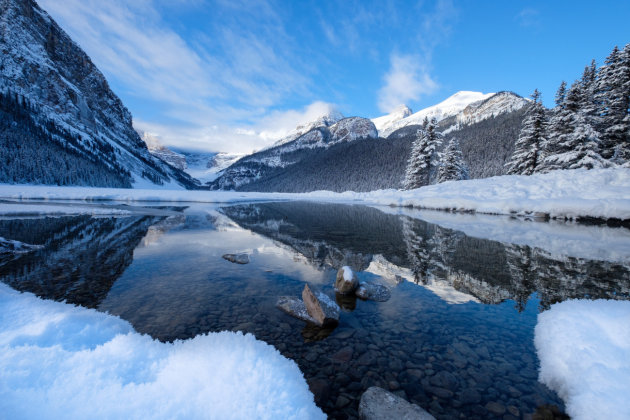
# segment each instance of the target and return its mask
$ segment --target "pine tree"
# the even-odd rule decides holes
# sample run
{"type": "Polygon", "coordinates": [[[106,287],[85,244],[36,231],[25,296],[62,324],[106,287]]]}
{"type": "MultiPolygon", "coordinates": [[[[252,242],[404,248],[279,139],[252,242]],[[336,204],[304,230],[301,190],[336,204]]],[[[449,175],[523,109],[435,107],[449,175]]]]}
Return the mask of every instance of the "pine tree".
{"type": "Polygon", "coordinates": [[[599,153],[600,135],[594,127],[587,108],[583,107],[584,85],[581,81],[576,81],[571,87],[566,95],[564,103],[558,106],[550,122],[549,137],[547,144],[546,156],[540,170],[545,171],[560,169],[596,168],[609,166],[599,153]]]}
{"type": "Polygon", "coordinates": [[[547,142],[546,138],[547,120],[545,109],[540,100],[540,92],[536,89],[532,95],[533,102],[530,107],[527,115],[523,122],[522,128],[518,139],[516,142],[514,152],[510,160],[506,165],[508,168],[508,174],[515,174],[530,175],[539,170],[544,157],[543,154],[543,147],[547,142]]]}
{"type": "Polygon", "coordinates": [[[447,146],[443,152],[439,154],[440,158],[436,178],[436,183],[440,183],[451,180],[464,180],[469,178],[468,169],[464,161],[458,140],[454,137],[448,142],[447,146]]]}
{"type": "Polygon", "coordinates": [[[630,119],[629,115],[630,99],[630,43],[620,51],[616,46],[606,59],[604,65],[599,71],[595,86],[595,93],[594,97],[597,105],[597,112],[602,120],[602,156],[617,164],[627,163],[630,158],[630,119]]]}
{"type": "Polygon", "coordinates": [[[412,146],[411,154],[408,160],[404,182],[404,189],[414,189],[429,184],[431,180],[432,169],[436,164],[435,160],[436,150],[440,143],[439,135],[436,131],[437,120],[433,119],[430,121],[426,121],[426,128],[424,131],[418,130],[417,137],[412,146]]]}

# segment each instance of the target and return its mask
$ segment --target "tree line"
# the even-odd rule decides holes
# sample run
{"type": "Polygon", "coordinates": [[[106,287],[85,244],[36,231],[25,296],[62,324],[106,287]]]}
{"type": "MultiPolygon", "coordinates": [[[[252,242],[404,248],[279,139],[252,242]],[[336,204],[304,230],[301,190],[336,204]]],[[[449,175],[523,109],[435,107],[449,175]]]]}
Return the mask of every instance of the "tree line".
{"type": "Polygon", "coordinates": [[[540,92],[536,89],[531,97],[533,101],[524,120],[513,154],[507,165],[508,174],[528,175],[562,169],[621,167],[630,167],[630,43],[621,50],[616,46],[599,69],[594,60],[584,70],[582,77],[568,87],[566,82],[561,82],[555,97],[555,107],[549,111],[542,105],[540,92]]]}

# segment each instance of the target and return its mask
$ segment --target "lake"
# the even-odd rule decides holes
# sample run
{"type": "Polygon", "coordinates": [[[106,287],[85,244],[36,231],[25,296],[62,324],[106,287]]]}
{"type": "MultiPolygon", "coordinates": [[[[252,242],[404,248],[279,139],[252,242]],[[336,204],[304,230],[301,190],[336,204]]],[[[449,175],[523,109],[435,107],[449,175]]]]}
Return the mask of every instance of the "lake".
{"type": "Polygon", "coordinates": [[[44,246],[23,256],[0,259],[0,280],[18,290],[32,292],[41,297],[106,311],[130,322],[136,330],[163,341],[184,340],[204,333],[224,330],[243,331],[275,346],[283,355],[295,361],[305,375],[318,404],[332,418],[356,418],[361,392],[376,384],[430,411],[436,418],[529,418],[561,413],[564,407],[558,396],[537,381],[538,361],[533,342],[537,314],[557,302],[573,298],[630,300],[630,230],[618,227],[368,206],[303,202],[263,202],[228,205],[176,204],[136,210],[131,216],[49,216],[0,218],[0,237],[44,246]],[[275,308],[279,296],[300,296],[305,284],[336,299],[342,310],[338,327],[323,329],[306,324],[275,308]],[[348,264],[362,281],[382,283],[391,289],[391,298],[385,302],[366,301],[334,295],[333,284],[338,268],[348,264]],[[234,264],[222,258],[225,253],[248,253],[250,264],[234,264]]]}

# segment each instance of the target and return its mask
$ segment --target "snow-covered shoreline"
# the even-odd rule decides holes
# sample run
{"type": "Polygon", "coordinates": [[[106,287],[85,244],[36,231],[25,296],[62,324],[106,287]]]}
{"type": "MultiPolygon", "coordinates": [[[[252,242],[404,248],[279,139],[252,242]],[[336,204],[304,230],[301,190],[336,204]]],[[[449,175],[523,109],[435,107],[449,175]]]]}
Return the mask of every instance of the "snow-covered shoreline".
{"type": "Polygon", "coordinates": [[[67,200],[135,202],[187,202],[226,203],[252,201],[295,200],[369,204],[480,213],[527,216],[542,215],[554,218],[578,219],[587,218],[630,220],[630,169],[624,168],[589,170],[565,170],[529,176],[511,175],[464,181],[452,181],[407,191],[389,189],[369,192],[349,192],[337,193],[326,191],[318,191],[306,193],[270,193],[246,192],[170,190],[124,189],[104,188],[15,185],[0,184],[0,198],[18,200],[67,200]]]}
{"type": "Polygon", "coordinates": [[[540,361],[540,373],[539,380],[558,393],[565,402],[567,412],[573,420],[599,419],[618,420],[630,418],[630,402],[628,398],[630,391],[630,302],[624,301],[596,300],[572,300],[554,304],[551,309],[538,315],[538,323],[535,330],[535,344],[540,361]]]}
{"type": "Polygon", "coordinates": [[[3,418],[65,418],[69,419],[100,418],[158,419],[193,418],[235,419],[250,418],[322,419],[326,416],[316,405],[306,382],[296,363],[284,357],[274,348],[251,335],[226,331],[197,336],[191,340],[163,343],[136,332],[129,323],[117,317],[91,309],[41,299],[29,293],[20,293],[0,283],[0,409],[3,418]]]}

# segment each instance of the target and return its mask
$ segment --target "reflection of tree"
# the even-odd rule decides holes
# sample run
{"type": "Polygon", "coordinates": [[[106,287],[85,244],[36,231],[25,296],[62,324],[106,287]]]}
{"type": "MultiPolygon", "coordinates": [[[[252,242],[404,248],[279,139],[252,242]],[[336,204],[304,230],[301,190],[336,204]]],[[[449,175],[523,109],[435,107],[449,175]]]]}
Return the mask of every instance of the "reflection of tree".
{"type": "Polygon", "coordinates": [[[350,265],[358,271],[365,269],[372,260],[372,255],[380,254],[392,265],[411,270],[415,282],[419,284],[444,284],[476,298],[485,303],[498,303],[512,298],[518,311],[522,311],[533,293],[537,293],[542,309],[553,303],[571,298],[591,298],[630,299],[630,268],[625,264],[576,258],[548,253],[542,249],[467,236],[461,232],[405,216],[396,216],[383,213],[376,209],[362,206],[290,202],[232,206],[223,209],[225,214],[240,225],[290,246],[316,267],[350,265]]]}
{"type": "Polygon", "coordinates": [[[421,236],[414,231],[414,222],[412,219],[404,217],[402,221],[403,229],[403,236],[405,244],[406,244],[407,256],[414,279],[415,284],[428,284],[429,265],[430,257],[427,241],[421,236]]]}
{"type": "Polygon", "coordinates": [[[532,257],[532,251],[530,247],[524,246],[511,245],[505,247],[507,259],[507,264],[509,268],[511,276],[511,290],[516,309],[520,312],[524,310],[530,295],[535,289],[538,268],[532,257]]]}

